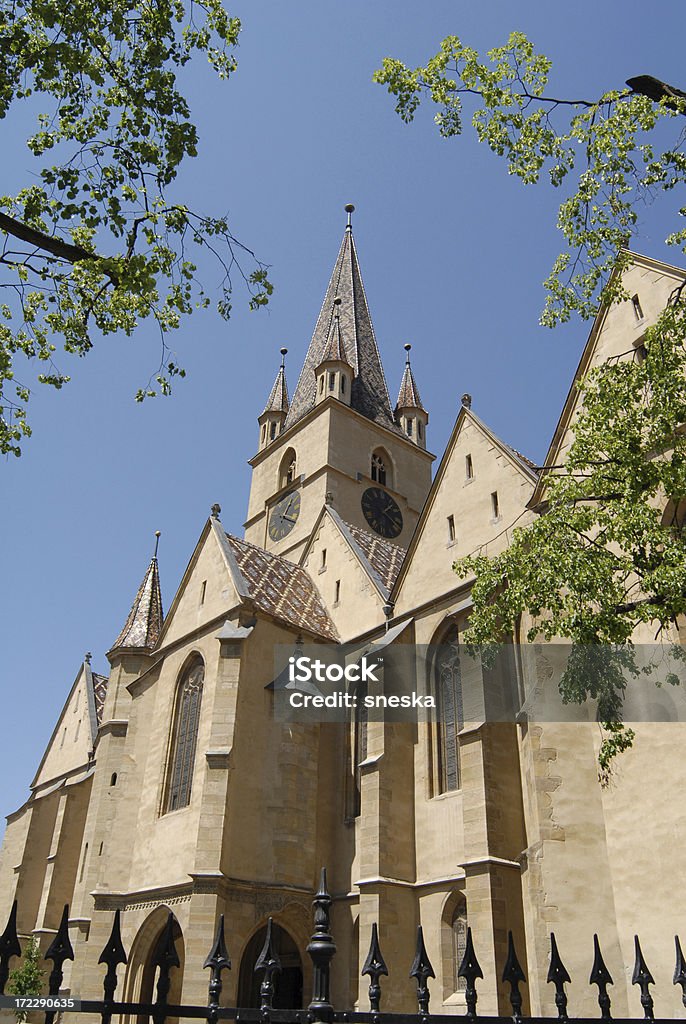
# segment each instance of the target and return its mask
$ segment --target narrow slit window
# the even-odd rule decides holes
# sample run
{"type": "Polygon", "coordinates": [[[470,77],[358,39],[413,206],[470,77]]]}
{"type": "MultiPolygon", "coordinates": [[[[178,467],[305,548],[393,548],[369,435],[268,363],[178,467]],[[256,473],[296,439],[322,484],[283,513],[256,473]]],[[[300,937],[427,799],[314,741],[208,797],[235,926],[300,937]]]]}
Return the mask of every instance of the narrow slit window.
{"type": "Polygon", "coordinates": [[[473,479],[474,474],[473,467],[473,462],[471,454],[466,454],[465,461],[466,479],[473,479]]]}
{"type": "Polygon", "coordinates": [[[319,390],[320,394],[322,394],[324,389],[324,376],[322,375],[319,380],[319,390]]]}
{"type": "Polygon", "coordinates": [[[270,440],[274,440],[276,436],[277,425],[276,422],[272,422],[270,428],[270,440]]]}
{"type": "Polygon", "coordinates": [[[417,423],[417,435],[420,440],[421,440],[422,436],[422,425],[420,420],[418,420],[417,423]]]}
{"type": "Polygon", "coordinates": [[[341,393],[344,394],[346,393],[346,375],[342,373],[341,378],[341,393]]]}
{"type": "Polygon", "coordinates": [[[335,379],[336,375],[335,372],[329,372],[329,391],[334,391],[335,387],[335,379]]]}
{"type": "Polygon", "coordinates": [[[497,491],[491,493],[492,511],[493,519],[498,519],[500,515],[499,502],[498,495],[497,491]]]}
{"type": "Polygon", "coordinates": [[[321,568],[323,571],[326,567],[327,550],[326,549],[322,549],[321,556],[321,568]]]}
{"type": "Polygon", "coordinates": [[[640,321],[645,317],[643,312],[638,294],[634,294],[631,299],[633,310],[635,317],[636,321],[640,321]]]}
{"type": "Polygon", "coordinates": [[[177,694],[173,728],[172,751],[170,760],[165,803],[165,813],[187,806],[190,802],[201,703],[204,679],[204,664],[196,660],[182,677],[177,694]]]}
{"type": "Polygon", "coordinates": [[[84,849],[83,858],[81,864],[81,868],[79,876],[79,882],[83,881],[84,874],[88,853],[89,844],[86,842],[84,849]]]}
{"type": "Polygon", "coordinates": [[[200,605],[203,605],[205,601],[207,581],[206,580],[201,583],[200,601],[200,605]]]}
{"type": "Polygon", "coordinates": [[[455,524],[453,515],[449,515],[447,518],[448,530],[448,538],[451,543],[455,541],[455,524]]]}
{"type": "Polygon", "coordinates": [[[334,604],[338,604],[340,600],[341,581],[337,580],[335,583],[334,604]]]}
{"type": "Polygon", "coordinates": [[[413,420],[412,418],[408,418],[406,422],[407,423],[407,427],[406,429],[407,435],[411,437],[413,434],[413,420]]]}

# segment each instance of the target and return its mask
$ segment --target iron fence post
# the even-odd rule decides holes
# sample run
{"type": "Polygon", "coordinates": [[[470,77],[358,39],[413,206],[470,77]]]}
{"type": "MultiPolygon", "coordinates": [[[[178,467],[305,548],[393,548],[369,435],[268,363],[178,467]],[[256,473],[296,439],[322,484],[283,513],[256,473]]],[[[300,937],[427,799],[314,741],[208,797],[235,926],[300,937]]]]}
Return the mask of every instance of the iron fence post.
{"type": "Polygon", "coordinates": [[[319,890],[313,901],[315,929],[307,949],[313,964],[313,988],[312,999],[308,1007],[312,1020],[317,1021],[329,1022],[333,1020],[334,1009],[330,1001],[330,964],[336,952],[336,946],[330,933],[330,908],[332,901],[327,889],[326,868],[322,868],[319,890]]]}

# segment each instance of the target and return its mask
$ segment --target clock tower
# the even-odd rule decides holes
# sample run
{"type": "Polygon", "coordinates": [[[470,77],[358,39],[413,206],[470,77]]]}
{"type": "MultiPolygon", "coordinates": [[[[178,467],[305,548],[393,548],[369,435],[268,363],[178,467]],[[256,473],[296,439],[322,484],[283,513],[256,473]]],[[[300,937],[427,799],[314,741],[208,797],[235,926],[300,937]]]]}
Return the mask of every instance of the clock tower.
{"type": "Polygon", "coordinates": [[[431,485],[431,465],[435,457],[426,450],[426,426],[428,421],[410,365],[409,347],[396,405],[392,409],[360,271],[351,223],[352,205],[348,205],[346,229],[292,400],[288,394],[283,348],[282,361],[264,409],[259,418],[259,448],[250,462],[253,474],[244,539],[297,562],[325,503],[333,506],[343,520],[406,548],[431,485]]]}

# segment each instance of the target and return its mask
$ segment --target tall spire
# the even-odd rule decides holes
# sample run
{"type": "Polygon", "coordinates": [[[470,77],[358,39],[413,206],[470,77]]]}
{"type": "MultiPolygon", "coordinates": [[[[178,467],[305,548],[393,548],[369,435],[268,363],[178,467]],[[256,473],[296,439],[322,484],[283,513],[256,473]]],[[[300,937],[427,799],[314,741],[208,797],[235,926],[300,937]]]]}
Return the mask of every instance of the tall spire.
{"type": "Polygon", "coordinates": [[[321,363],[329,345],[334,327],[334,309],[338,313],[343,360],[354,369],[350,406],[365,417],[393,430],[397,430],[391,408],[390,401],[362,281],[352,230],[351,217],[354,207],[349,203],[346,209],[348,220],[339,252],[286,420],[284,429],[287,429],[309,412],[316,403],[316,369],[321,363]],[[337,297],[341,300],[338,306],[333,303],[337,297]]]}
{"type": "Polygon", "coordinates": [[[270,412],[278,412],[287,413],[289,408],[289,400],[287,384],[285,372],[285,357],[287,353],[287,348],[281,348],[280,353],[282,358],[280,367],[277,374],[263,413],[270,412]]]}
{"type": "Polygon", "coordinates": [[[160,635],[163,621],[163,614],[157,555],[160,534],[157,530],[156,535],[155,552],[141,583],[125,624],[112,648],[113,651],[120,648],[137,648],[143,650],[151,650],[155,645],[160,635]]]}

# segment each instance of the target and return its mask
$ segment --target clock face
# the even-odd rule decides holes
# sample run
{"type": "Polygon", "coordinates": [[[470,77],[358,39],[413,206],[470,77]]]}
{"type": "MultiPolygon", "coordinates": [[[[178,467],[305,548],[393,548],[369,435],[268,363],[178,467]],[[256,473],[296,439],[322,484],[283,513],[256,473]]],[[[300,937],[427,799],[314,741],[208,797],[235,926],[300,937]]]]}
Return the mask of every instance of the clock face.
{"type": "Polygon", "coordinates": [[[287,493],[273,508],[270,516],[268,529],[270,540],[279,541],[288,535],[296,524],[299,514],[301,501],[299,491],[287,493]]]}
{"type": "Polygon", "coordinates": [[[403,528],[403,520],[401,511],[397,503],[387,492],[377,487],[372,487],[365,490],[361,499],[362,511],[366,520],[373,530],[384,537],[395,538],[400,534],[403,528]]]}

